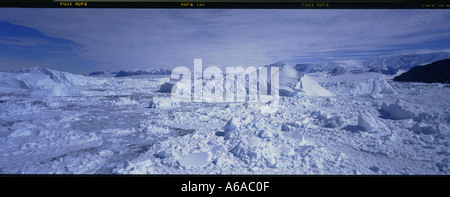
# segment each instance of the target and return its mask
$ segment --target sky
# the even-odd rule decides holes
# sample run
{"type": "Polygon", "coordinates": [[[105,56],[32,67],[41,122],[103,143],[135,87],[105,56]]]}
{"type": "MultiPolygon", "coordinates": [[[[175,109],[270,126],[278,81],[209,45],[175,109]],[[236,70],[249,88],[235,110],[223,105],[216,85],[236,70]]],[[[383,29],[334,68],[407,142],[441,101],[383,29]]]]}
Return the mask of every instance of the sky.
{"type": "Polygon", "coordinates": [[[450,10],[433,10],[429,9],[417,10],[337,10],[315,10],[293,9],[286,10],[254,9],[82,9],[22,8],[0,8],[0,70],[15,70],[26,67],[43,67],[83,74],[99,70],[115,71],[134,68],[173,68],[177,66],[193,67],[193,58],[203,58],[203,66],[261,66],[280,61],[290,64],[348,60],[358,60],[378,56],[445,50],[450,49],[450,10]]]}

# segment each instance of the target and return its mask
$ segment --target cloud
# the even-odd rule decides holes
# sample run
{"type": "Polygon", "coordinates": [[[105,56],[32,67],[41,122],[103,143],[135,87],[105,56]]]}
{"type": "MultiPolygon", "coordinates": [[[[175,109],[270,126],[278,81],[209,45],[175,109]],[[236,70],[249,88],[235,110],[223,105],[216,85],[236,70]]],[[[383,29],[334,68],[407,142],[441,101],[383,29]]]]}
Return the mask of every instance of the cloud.
{"type": "Polygon", "coordinates": [[[6,21],[35,29],[49,36],[73,41],[83,47],[76,52],[79,57],[93,62],[96,67],[113,70],[131,67],[157,67],[192,66],[194,58],[203,58],[204,65],[232,66],[236,65],[261,66],[280,60],[290,63],[303,63],[307,62],[349,58],[353,59],[364,58],[371,56],[389,54],[407,50],[433,49],[444,48],[450,44],[450,24],[446,22],[450,16],[450,10],[248,10],[242,9],[238,10],[140,9],[41,9],[1,8],[0,19],[6,21]]]}

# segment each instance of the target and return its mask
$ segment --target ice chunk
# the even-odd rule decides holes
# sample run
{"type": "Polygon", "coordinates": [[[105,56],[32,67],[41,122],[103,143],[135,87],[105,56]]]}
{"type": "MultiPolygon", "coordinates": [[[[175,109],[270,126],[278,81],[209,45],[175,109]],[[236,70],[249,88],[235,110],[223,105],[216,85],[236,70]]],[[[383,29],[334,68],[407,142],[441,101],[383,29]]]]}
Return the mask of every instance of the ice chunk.
{"type": "Polygon", "coordinates": [[[205,166],[209,163],[210,163],[211,157],[210,153],[206,152],[200,152],[198,153],[192,153],[187,156],[180,159],[177,161],[179,162],[181,166],[188,168],[197,168],[205,166]]]}
{"type": "Polygon", "coordinates": [[[237,130],[239,127],[239,120],[237,118],[233,117],[234,118],[230,119],[224,127],[224,131],[225,133],[237,130]]]}
{"type": "Polygon", "coordinates": [[[154,156],[157,158],[162,159],[163,159],[167,158],[169,155],[170,154],[166,151],[165,150],[157,152],[154,156]]]}
{"type": "Polygon", "coordinates": [[[403,102],[399,100],[397,102],[389,105],[383,102],[382,106],[381,106],[380,110],[379,110],[383,117],[386,118],[396,120],[413,118],[417,116],[412,112],[406,109],[406,103],[403,102]]]}
{"type": "Polygon", "coordinates": [[[328,120],[330,118],[329,114],[322,112],[320,112],[320,115],[318,117],[319,120],[324,121],[328,120]]]}
{"type": "Polygon", "coordinates": [[[375,173],[379,173],[380,172],[380,168],[375,166],[370,167],[368,168],[375,173]]]}
{"type": "Polygon", "coordinates": [[[370,114],[366,113],[360,113],[359,117],[358,118],[358,126],[368,132],[373,133],[377,131],[378,126],[376,120],[370,114]]]}
{"type": "Polygon", "coordinates": [[[318,118],[320,116],[321,112],[316,110],[316,111],[311,112],[310,116],[314,118],[318,118]]]}
{"type": "Polygon", "coordinates": [[[236,137],[237,133],[237,129],[238,130],[240,125],[239,121],[240,121],[239,119],[234,117],[235,118],[230,119],[224,127],[224,131],[222,132],[217,132],[216,135],[220,136],[224,136],[226,141],[233,138],[236,137]]]}
{"type": "Polygon", "coordinates": [[[410,130],[417,134],[437,134],[438,132],[438,131],[437,127],[433,125],[429,125],[424,123],[418,123],[414,125],[410,130]]]}
{"type": "Polygon", "coordinates": [[[247,150],[245,150],[249,148],[247,147],[241,142],[242,143],[240,143],[233,148],[230,152],[236,157],[241,158],[245,157],[246,153],[247,150]]]}
{"type": "Polygon", "coordinates": [[[307,142],[304,137],[300,132],[301,131],[294,130],[296,131],[283,132],[283,136],[286,137],[292,138],[293,139],[297,141],[299,145],[303,145],[307,144],[307,142]]]}
{"type": "Polygon", "coordinates": [[[282,131],[289,131],[290,130],[290,126],[288,124],[284,123],[282,123],[281,130],[282,131]]]}
{"type": "Polygon", "coordinates": [[[273,133],[267,130],[264,130],[260,131],[260,132],[258,136],[262,138],[271,138],[273,137],[273,133]]]}
{"type": "Polygon", "coordinates": [[[335,116],[333,117],[332,117],[326,120],[326,122],[324,126],[324,127],[331,128],[335,128],[340,126],[344,124],[344,120],[343,120],[342,116],[335,116]]]}
{"type": "Polygon", "coordinates": [[[172,88],[174,85],[174,83],[169,82],[165,82],[165,83],[161,85],[159,90],[158,91],[158,92],[171,93],[172,89],[172,88]]]}
{"type": "MultiPolygon", "coordinates": [[[[372,78],[360,84],[354,89],[350,91],[350,94],[355,95],[369,95],[388,94],[396,94],[395,90],[389,85],[385,79],[381,78],[372,78]]],[[[375,97],[377,96],[372,96],[375,97]]]]}
{"type": "Polygon", "coordinates": [[[165,108],[178,107],[179,105],[178,103],[174,101],[171,97],[152,97],[152,98],[149,105],[150,108],[165,108]]]}

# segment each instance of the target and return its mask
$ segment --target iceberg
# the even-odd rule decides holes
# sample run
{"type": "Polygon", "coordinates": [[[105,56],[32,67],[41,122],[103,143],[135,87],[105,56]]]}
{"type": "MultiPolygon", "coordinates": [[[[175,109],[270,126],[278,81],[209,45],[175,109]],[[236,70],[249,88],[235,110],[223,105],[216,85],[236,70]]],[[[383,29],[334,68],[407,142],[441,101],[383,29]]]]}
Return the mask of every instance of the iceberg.
{"type": "Polygon", "coordinates": [[[286,64],[282,62],[277,62],[266,67],[279,67],[279,96],[294,96],[300,94],[300,95],[317,96],[332,96],[333,94],[324,88],[315,81],[310,77],[297,71],[297,70],[286,64]]]}
{"type": "Polygon", "coordinates": [[[368,95],[389,94],[396,94],[396,91],[389,85],[385,79],[381,78],[372,78],[370,79],[366,79],[368,80],[361,83],[358,86],[349,92],[352,95],[368,95]]]}

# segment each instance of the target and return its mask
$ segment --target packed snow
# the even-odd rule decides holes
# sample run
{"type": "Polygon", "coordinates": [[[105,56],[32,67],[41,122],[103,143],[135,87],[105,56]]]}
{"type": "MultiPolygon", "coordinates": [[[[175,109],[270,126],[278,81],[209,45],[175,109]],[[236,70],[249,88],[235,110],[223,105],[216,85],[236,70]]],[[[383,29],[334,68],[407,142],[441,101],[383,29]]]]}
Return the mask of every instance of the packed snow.
{"type": "Polygon", "coordinates": [[[263,104],[246,102],[176,102],[171,99],[170,91],[174,84],[167,75],[143,75],[126,77],[84,76],[41,68],[28,69],[12,72],[0,72],[0,173],[5,174],[258,174],[450,174],[450,89],[447,84],[441,85],[421,83],[395,82],[380,73],[356,73],[348,72],[333,76],[327,72],[301,73],[282,63],[272,66],[280,66],[280,88],[288,93],[279,97],[279,107],[275,113],[261,113],[263,104]]]}

